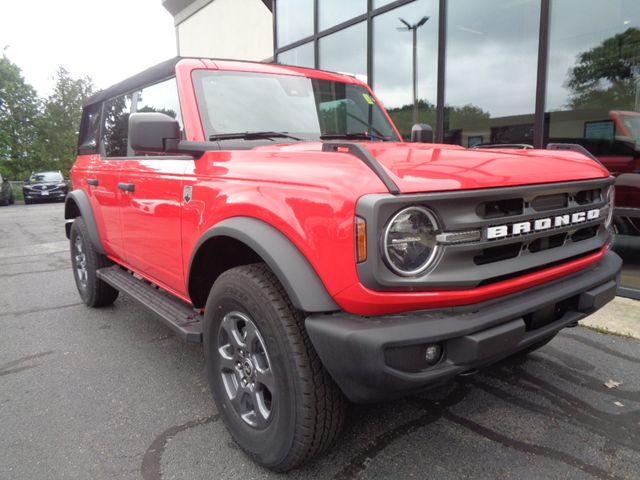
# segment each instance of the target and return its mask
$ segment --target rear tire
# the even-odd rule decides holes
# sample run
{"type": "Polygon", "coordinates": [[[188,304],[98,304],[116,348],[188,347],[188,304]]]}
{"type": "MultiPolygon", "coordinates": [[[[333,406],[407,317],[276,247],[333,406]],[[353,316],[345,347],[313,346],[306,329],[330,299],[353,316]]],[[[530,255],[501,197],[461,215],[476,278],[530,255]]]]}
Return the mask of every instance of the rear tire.
{"type": "Polygon", "coordinates": [[[114,264],[106,256],[99,253],[95,250],[89,236],[88,230],[82,218],[77,216],[72,224],[70,234],[70,241],[71,259],[74,277],[79,294],[86,305],[92,307],[100,307],[110,305],[117,299],[119,291],[115,289],[97,277],[97,270],[114,264]]]}
{"type": "Polygon", "coordinates": [[[12,205],[15,203],[15,199],[14,198],[13,193],[11,193],[9,199],[9,204],[12,205]]]}
{"type": "Polygon", "coordinates": [[[342,428],[345,414],[345,398],[321,363],[304,328],[304,315],[293,307],[285,291],[269,268],[261,263],[233,268],[223,273],[216,281],[209,295],[205,311],[203,334],[206,368],[214,399],[225,425],[236,442],[257,463],[272,470],[284,472],[297,467],[326,450],[337,438],[342,428]]]}

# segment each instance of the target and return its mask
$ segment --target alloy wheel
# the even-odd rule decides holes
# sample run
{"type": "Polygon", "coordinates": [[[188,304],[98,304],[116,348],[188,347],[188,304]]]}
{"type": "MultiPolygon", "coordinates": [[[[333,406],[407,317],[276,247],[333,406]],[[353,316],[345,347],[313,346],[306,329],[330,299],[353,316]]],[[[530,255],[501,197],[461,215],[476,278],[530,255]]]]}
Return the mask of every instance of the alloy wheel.
{"type": "Polygon", "coordinates": [[[272,407],[276,396],[275,383],[271,365],[265,343],[256,325],[246,314],[233,310],[225,315],[220,325],[218,335],[218,351],[220,362],[220,371],[226,394],[235,411],[244,422],[255,429],[265,429],[272,416],[272,407]]]}

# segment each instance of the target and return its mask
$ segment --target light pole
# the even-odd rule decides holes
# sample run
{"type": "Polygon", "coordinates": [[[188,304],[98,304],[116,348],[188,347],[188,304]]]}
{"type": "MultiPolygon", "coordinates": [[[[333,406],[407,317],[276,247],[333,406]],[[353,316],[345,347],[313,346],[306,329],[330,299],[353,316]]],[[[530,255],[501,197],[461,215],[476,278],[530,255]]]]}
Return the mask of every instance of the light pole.
{"type": "Polygon", "coordinates": [[[406,26],[404,27],[398,27],[397,30],[402,31],[412,31],[413,51],[413,60],[412,64],[413,68],[413,124],[417,124],[417,29],[422,26],[428,21],[430,17],[424,16],[418,22],[411,26],[408,22],[401,18],[398,19],[406,26]]]}

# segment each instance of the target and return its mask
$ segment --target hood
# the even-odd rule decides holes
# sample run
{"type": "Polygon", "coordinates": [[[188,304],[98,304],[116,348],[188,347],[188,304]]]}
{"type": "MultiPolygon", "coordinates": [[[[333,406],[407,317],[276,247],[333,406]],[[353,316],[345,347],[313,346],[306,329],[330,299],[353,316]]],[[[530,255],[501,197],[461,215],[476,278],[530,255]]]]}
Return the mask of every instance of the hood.
{"type": "MultiPolygon", "coordinates": [[[[495,149],[467,149],[455,145],[441,144],[424,144],[381,142],[361,142],[383,167],[402,193],[412,193],[501,187],[603,178],[609,177],[609,173],[605,168],[582,154],[570,151],[495,149]]],[[[320,142],[263,147],[257,148],[274,149],[281,151],[317,151],[323,149],[320,142]]]]}

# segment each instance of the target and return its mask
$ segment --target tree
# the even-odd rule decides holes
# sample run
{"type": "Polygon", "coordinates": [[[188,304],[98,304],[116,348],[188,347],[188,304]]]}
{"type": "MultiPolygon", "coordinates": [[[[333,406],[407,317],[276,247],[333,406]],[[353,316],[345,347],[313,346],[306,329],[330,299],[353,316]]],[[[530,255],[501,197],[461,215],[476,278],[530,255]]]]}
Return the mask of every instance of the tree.
{"type": "Polygon", "coordinates": [[[56,82],[53,92],[45,101],[43,111],[38,122],[39,139],[38,148],[42,169],[61,170],[66,175],[73,163],[75,156],[79,126],[83,102],[93,93],[93,85],[91,79],[87,77],[74,80],[63,67],[59,67],[56,73],[56,82]]]}
{"type": "Polygon", "coordinates": [[[572,92],[568,104],[569,108],[574,109],[600,108],[609,109],[629,109],[634,105],[636,88],[640,88],[636,82],[640,82],[635,76],[639,75],[640,63],[640,28],[630,28],[625,31],[608,38],[599,45],[578,55],[576,65],[570,69],[566,85],[572,92]]]}
{"type": "Polygon", "coordinates": [[[40,101],[34,88],[26,83],[19,68],[7,58],[5,51],[0,61],[0,171],[10,179],[21,179],[27,176],[30,171],[30,167],[38,163],[35,146],[38,135],[36,124],[40,106],[40,101]]]}
{"type": "MultiPolygon", "coordinates": [[[[456,127],[483,124],[490,118],[490,113],[483,110],[479,107],[471,104],[468,104],[461,107],[451,106],[445,106],[445,130],[448,130],[448,123],[454,123],[456,127]]],[[[387,109],[390,115],[404,139],[409,139],[413,122],[413,104],[407,104],[400,107],[387,109]]],[[[417,101],[418,109],[418,123],[428,123],[432,128],[436,129],[436,106],[426,100],[421,99],[417,101]]]]}

